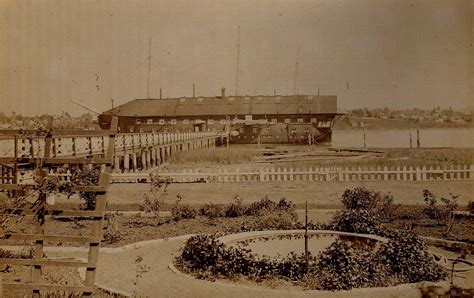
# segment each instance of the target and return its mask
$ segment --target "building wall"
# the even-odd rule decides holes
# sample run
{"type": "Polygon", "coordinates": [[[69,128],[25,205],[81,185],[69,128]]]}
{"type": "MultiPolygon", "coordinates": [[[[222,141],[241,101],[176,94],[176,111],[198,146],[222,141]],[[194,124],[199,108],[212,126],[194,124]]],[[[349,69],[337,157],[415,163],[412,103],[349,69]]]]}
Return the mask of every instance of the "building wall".
{"type": "Polygon", "coordinates": [[[251,120],[243,115],[233,117],[228,119],[224,116],[220,117],[212,116],[186,117],[181,116],[163,117],[119,117],[119,127],[121,132],[176,132],[205,131],[226,132],[228,124],[230,127],[230,131],[238,132],[238,136],[234,134],[231,138],[231,142],[236,143],[256,143],[260,141],[262,143],[308,143],[308,136],[313,136],[313,139],[320,142],[330,142],[331,138],[331,128],[334,115],[329,114],[327,115],[252,115],[251,120]]]}

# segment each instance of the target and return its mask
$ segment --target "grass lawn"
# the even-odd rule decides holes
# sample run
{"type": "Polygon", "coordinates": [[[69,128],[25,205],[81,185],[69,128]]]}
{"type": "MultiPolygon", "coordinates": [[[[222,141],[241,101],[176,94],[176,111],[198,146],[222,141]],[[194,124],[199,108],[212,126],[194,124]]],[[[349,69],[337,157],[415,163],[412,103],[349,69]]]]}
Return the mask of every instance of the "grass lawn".
{"type": "MultiPolygon", "coordinates": [[[[457,202],[462,206],[466,206],[469,201],[473,200],[474,184],[470,181],[430,182],[366,182],[362,183],[352,182],[333,183],[329,182],[305,182],[300,181],[256,183],[212,183],[172,184],[168,186],[167,199],[168,203],[174,203],[177,194],[184,196],[184,202],[194,205],[199,205],[207,203],[231,203],[237,194],[246,202],[256,201],[266,196],[273,200],[278,200],[284,197],[296,204],[300,209],[307,199],[311,208],[340,208],[340,198],[345,189],[365,185],[368,189],[386,193],[390,192],[394,197],[395,202],[407,205],[424,205],[422,194],[423,189],[428,189],[439,196],[446,196],[451,193],[460,195],[457,202]]],[[[146,184],[112,184],[109,190],[109,208],[122,210],[127,209],[134,210],[142,202],[144,194],[148,192],[150,186],[146,184]]]]}

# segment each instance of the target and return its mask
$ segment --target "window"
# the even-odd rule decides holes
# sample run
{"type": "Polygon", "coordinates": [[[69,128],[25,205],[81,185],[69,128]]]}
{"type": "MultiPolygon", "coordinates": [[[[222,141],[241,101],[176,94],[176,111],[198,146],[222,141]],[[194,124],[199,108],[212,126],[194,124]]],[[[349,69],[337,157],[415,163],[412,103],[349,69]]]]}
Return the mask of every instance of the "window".
{"type": "Polygon", "coordinates": [[[180,98],[179,102],[182,103],[183,103],[187,100],[186,99],[185,97],[181,98],[180,98]]]}
{"type": "Polygon", "coordinates": [[[165,124],[165,120],[163,119],[159,119],[159,125],[164,125],[165,124]]]}
{"type": "Polygon", "coordinates": [[[189,120],[188,119],[184,119],[183,121],[183,125],[188,125],[189,124],[189,120]]]}
{"type": "Polygon", "coordinates": [[[263,100],[263,96],[258,96],[257,99],[258,101],[262,101],[263,100]]]}
{"type": "Polygon", "coordinates": [[[197,100],[198,102],[202,102],[203,101],[203,97],[199,97],[197,100]]]}
{"type": "Polygon", "coordinates": [[[235,98],[232,96],[227,99],[230,101],[234,101],[235,98]]]}
{"type": "Polygon", "coordinates": [[[310,95],[309,97],[308,95],[308,100],[313,100],[314,96],[310,95]]]}
{"type": "Polygon", "coordinates": [[[280,103],[281,101],[281,96],[277,96],[276,95],[275,100],[276,103],[280,103]]]}
{"type": "Polygon", "coordinates": [[[270,133],[270,128],[268,127],[266,127],[264,131],[266,132],[264,133],[270,133]]]}
{"type": "Polygon", "coordinates": [[[137,125],[141,124],[141,119],[136,119],[136,123],[137,125]]]}
{"type": "Polygon", "coordinates": [[[302,124],[304,122],[303,119],[304,118],[298,118],[297,120],[297,124],[302,124]]]}
{"type": "Polygon", "coordinates": [[[129,131],[133,133],[134,131],[133,127],[131,127],[130,126],[129,131]]]}
{"type": "Polygon", "coordinates": [[[311,120],[311,123],[317,123],[317,118],[311,118],[310,122],[311,120]]]}
{"type": "Polygon", "coordinates": [[[277,118],[273,118],[272,120],[271,118],[271,122],[275,124],[279,122],[278,121],[277,118]]]}
{"type": "Polygon", "coordinates": [[[214,124],[214,120],[212,119],[208,119],[208,123],[209,125],[213,125],[214,124]]]}
{"type": "Polygon", "coordinates": [[[252,121],[253,118],[252,115],[245,115],[245,121],[252,121]]]}
{"type": "Polygon", "coordinates": [[[249,101],[250,99],[250,97],[249,96],[245,96],[244,99],[244,101],[249,101]]]}
{"type": "Polygon", "coordinates": [[[170,122],[171,125],[176,125],[177,124],[177,120],[176,119],[172,119],[170,122]]]}
{"type": "Polygon", "coordinates": [[[300,105],[298,109],[298,113],[303,113],[304,109],[303,110],[303,106],[300,105]]]}
{"type": "Polygon", "coordinates": [[[221,119],[220,122],[221,125],[225,125],[226,124],[226,120],[225,119],[221,119]]]}
{"type": "Polygon", "coordinates": [[[291,123],[291,119],[289,118],[285,118],[284,121],[284,123],[288,124],[291,123]]]}
{"type": "Polygon", "coordinates": [[[254,134],[258,133],[258,128],[254,127],[252,130],[254,134]]]}
{"type": "Polygon", "coordinates": [[[153,119],[147,119],[147,124],[153,124],[153,119]]]}

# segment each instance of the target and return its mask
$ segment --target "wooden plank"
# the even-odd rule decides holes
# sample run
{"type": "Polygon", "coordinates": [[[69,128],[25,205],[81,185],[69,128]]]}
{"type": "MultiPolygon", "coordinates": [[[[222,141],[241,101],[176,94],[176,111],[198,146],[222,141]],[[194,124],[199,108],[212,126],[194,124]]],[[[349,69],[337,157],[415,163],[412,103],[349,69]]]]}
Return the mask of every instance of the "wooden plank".
{"type": "Polygon", "coordinates": [[[4,290],[35,290],[52,291],[56,291],[79,292],[94,292],[94,286],[73,286],[69,285],[49,284],[31,283],[27,284],[19,283],[5,283],[5,281],[2,285],[4,290]]]}
{"type": "Polygon", "coordinates": [[[28,266],[34,265],[41,266],[64,267],[81,267],[96,268],[96,263],[87,262],[79,261],[64,260],[56,259],[22,259],[4,258],[0,258],[0,264],[4,265],[8,264],[9,265],[30,265],[28,266]]]}
{"type": "MultiPolygon", "coordinates": [[[[106,192],[107,188],[107,187],[99,185],[95,186],[86,185],[84,186],[76,186],[72,188],[73,191],[92,192],[98,193],[102,193],[106,192]]],[[[32,187],[35,185],[19,184],[0,184],[0,190],[19,190],[26,189],[30,187],[32,187]]]]}
{"type": "MultiPolygon", "coordinates": [[[[65,164],[110,164],[113,162],[109,159],[105,158],[101,158],[95,157],[91,158],[81,157],[83,158],[75,157],[68,157],[46,158],[42,158],[20,157],[17,158],[13,157],[0,157],[0,163],[4,163],[8,164],[18,162],[16,163],[34,164],[41,161],[44,165],[65,164]]],[[[96,153],[100,155],[100,152],[96,153]]]]}
{"type": "Polygon", "coordinates": [[[16,240],[32,240],[49,241],[68,242],[87,243],[89,242],[94,243],[98,243],[102,240],[99,237],[83,236],[56,235],[29,234],[5,233],[3,239],[16,240]]]}

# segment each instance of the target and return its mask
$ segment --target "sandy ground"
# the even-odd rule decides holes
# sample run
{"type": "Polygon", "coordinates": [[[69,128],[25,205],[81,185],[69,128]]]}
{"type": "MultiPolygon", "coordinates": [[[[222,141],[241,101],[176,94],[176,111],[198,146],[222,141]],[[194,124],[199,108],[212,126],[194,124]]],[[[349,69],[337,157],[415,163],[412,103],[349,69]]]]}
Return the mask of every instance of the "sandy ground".
{"type": "Polygon", "coordinates": [[[110,253],[101,253],[98,266],[97,283],[132,293],[140,297],[249,297],[345,297],[349,296],[354,297],[420,297],[419,291],[415,289],[408,289],[389,291],[376,291],[356,290],[348,292],[331,293],[327,292],[318,293],[307,291],[291,291],[283,289],[276,290],[257,286],[243,286],[224,281],[213,282],[195,279],[191,277],[177,274],[168,269],[168,265],[172,260],[174,255],[178,253],[179,248],[184,244],[184,240],[170,240],[140,248],[126,251],[110,253]],[[136,266],[135,261],[139,255],[143,259],[142,263],[148,265],[147,272],[141,273],[141,277],[136,278],[136,266]]]}
{"type": "MultiPolygon", "coordinates": [[[[392,194],[396,203],[411,205],[424,204],[422,193],[423,189],[429,189],[437,195],[442,196],[447,196],[451,193],[460,195],[457,203],[466,206],[469,200],[473,200],[474,184],[470,181],[430,182],[375,182],[353,183],[307,182],[297,181],[283,182],[261,183],[257,182],[233,183],[200,183],[172,184],[168,186],[168,194],[169,202],[173,203],[178,194],[184,196],[184,201],[191,204],[218,203],[230,203],[237,194],[246,202],[257,201],[267,195],[271,200],[278,200],[284,197],[301,207],[302,207],[307,199],[313,207],[336,208],[340,207],[340,198],[346,188],[365,186],[369,189],[392,194]]],[[[109,190],[109,206],[118,205],[137,204],[142,202],[144,194],[149,191],[149,184],[112,184],[109,190]]]]}

